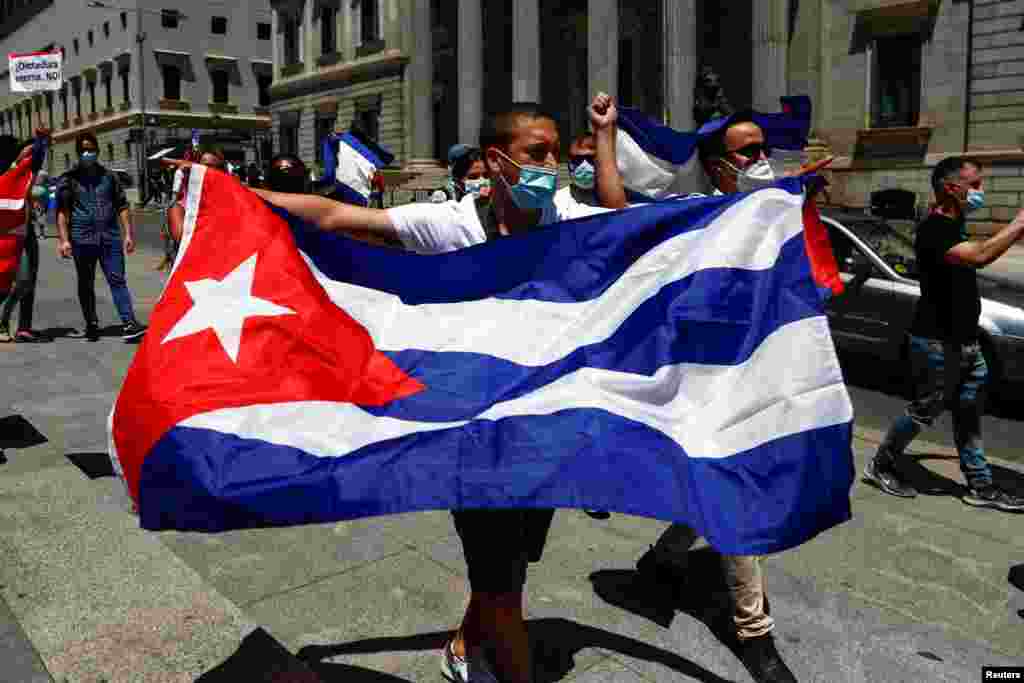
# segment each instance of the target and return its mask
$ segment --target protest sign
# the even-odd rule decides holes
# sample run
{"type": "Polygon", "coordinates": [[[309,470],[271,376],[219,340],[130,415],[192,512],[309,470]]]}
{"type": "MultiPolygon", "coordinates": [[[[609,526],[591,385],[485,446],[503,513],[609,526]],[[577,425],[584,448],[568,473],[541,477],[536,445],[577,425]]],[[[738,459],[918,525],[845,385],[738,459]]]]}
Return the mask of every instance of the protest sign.
{"type": "Polygon", "coordinates": [[[63,84],[62,71],[62,53],[58,51],[53,52],[9,53],[10,88],[12,92],[29,92],[59,90],[63,84]]]}

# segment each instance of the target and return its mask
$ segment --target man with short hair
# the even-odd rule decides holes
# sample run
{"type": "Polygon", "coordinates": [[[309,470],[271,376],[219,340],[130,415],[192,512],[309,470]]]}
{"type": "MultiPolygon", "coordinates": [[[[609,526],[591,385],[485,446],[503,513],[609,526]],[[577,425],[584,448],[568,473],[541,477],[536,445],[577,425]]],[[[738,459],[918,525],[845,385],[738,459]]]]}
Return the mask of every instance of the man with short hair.
{"type": "Polygon", "coordinates": [[[110,288],[113,300],[122,323],[122,333],[124,341],[134,341],[143,336],[146,328],[135,319],[131,296],[126,283],[124,255],[133,253],[135,248],[131,215],[123,187],[115,174],[98,163],[98,139],[90,132],[83,132],[75,138],[79,163],[60,178],[57,220],[59,233],[58,252],[61,258],[74,258],[78,282],[78,296],[86,324],[85,331],[76,335],[96,342],[99,338],[99,324],[96,310],[95,283],[96,265],[100,265],[110,288]]]}
{"type": "Polygon", "coordinates": [[[949,406],[953,419],[954,438],[968,490],[961,500],[969,505],[1011,512],[1024,512],[1024,499],[1006,491],[993,482],[991,470],[985,458],[981,434],[981,417],[984,411],[984,387],[989,371],[979,342],[978,325],[981,309],[976,271],[999,259],[1024,233],[1024,210],[1019,211],[1014,220],[995,235],[983,241],[970,241],[966,228],[966,215],[984,205],[984,180],[981,163],[969,157],[950,157],[940,162],[933,171],[931,183],[937,201],[929,214],[917,227],[914,247],[922,288],[909,334],[911,370],[916,392],[904,415],[894,421],[873,459],[865,466],[864,479],[891,495],[910,498],[917,495],[914,488],[902,480],[896,464],[914,438],[949,406]]]}
{"type": "MultiPolygon", "coordinates": [[[[736,637],[739,657],[757,683],[796,683],[796,679],[777,651],[773,637],[774,621],[770,615],[763,572],[759,556],[746,555],[721,555],[721,564],[733,606],[732,627],[736,637]]],[[[773,170],[767,161],[771,151],[766,146],[764,132],[753,120],[750,112],[740,112],[727,119],[719,130],[702,141],[698,150],[703,169],[715,195],[725,194],[754,189],[776,180],[773,170]]],[[[698,538],[697,532],[686,524],[672,524],[662,535],[651,549],[637,562],[637,571],[661,583],[674,584],[685,582],[686,554],[698,538]]]]}
{"type": "MultiPolygon", "coordinates": [[[[611,178],[613,185],[607,188],[597,188],[598,166],[602,163],[598,154],[597,139],[593,133],[588,131],[577,136],[572,142],[569,148],[568,170],[570,177],[570,185],[558,191],[555,196],[554,202],[560,213],[570,217],[580,214],[586,215],[590,207],[598,207],[618,209],[627,207],[626,194],[619,174],[606,169],[600,175],[604,178],[611,178]]],[[[599,512],[599,517],[605,516],[599,512]]]]}
{"type": "MultiPolygon", "coordinates": [[[[481,126],[480,148],[493,191],[487,200],[468,194],[460,201],[409,204],[384,211],[339,203],[317,196],[256,191],[267,200],[330,231],[341,231],[354,236],[400,240],[407,249],[424,254],[444,253],[564,220],[607,210],[599,207],[580,208],[565,216],[554,203],[561,140],[554,117],[533,103],[514,103],[502,112],[486,117],[481,126]]],[[[554,511],[509,509],[505,510],[453,510],[455,528],[462,542],[472,593],[461,627],[442,655],[442,673],[456,683],[503,680],[512,683],[529,683],[533,670],[522,604],[527,565],[540,559],[554,511]],[[485,646],[493,647],[494,661],[489,663],[483,653],[485,646]]],[[[598,189],[622,187],[615,161],[616,109],[610,96],[599,94],[589,108],[598,154],[605,157],[599,168],[598,189]]]]}

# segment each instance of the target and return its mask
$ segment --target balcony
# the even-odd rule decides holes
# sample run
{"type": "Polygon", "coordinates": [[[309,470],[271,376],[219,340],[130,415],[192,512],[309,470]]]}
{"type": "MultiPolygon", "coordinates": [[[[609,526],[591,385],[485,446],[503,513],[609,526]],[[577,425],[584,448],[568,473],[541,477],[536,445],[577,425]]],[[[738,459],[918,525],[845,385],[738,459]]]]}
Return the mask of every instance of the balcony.
{"type": "Polygon", "coordinates": [[[191,106],[189,101],[177,99],[174,100],[161,98],[159,101],[159,109],[163,111],[184,111],[186,112],[191,111],[191,106]]]}
{"type": "Polygon", "coordinates": [[[234,104],[210,102],[207,107],[211,113],[218,114],[238,114],[238,106],[234,104]]]}

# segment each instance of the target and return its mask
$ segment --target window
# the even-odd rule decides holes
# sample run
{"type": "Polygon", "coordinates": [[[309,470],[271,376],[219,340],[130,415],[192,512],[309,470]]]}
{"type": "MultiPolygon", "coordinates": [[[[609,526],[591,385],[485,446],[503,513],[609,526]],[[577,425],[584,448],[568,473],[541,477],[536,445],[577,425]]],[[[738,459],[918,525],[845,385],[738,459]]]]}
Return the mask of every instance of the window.
{"type": "Polygon", "coordinates": [[[51,130],[55,128],[54,121],[54,116],[53,97],[52,92],[47,92],[46,96],[47,114],[48,126],[51,130]]]}
{"type": "Polygon", "coordinates": [[[71,167],[71,159],[69,154],[65,152],[64,159],[65,168],[68,169],[71,167]]]}
{"type": "Polygon", "coordinates": [[[260,107],[265,107],[270,105],[271,99],[269,91],[272,81],[272,76],[265,74],[257,75],[258,95],[258,102],[260,107]]]}
{"type": "Polygon", "coordinates": [[[356,112],[355,121],[358,127],[372,140],[378,140],[379,136],[379,122],[380,112],[376,109],[368,109],[356,112]]]}
{"type": "Polygon", "coordinates": [[[61,102],[63,115],[62,121],[67,123],[68,119],[68,112],[67,91],[66,89],[62,89],[59,94],[61,102]]]}
{"type": "Polygon", "coordinates": [[[336,11],[333,7],[323,6],[320,11],[321,33],[321,52],[324,56],[333,54],[337,51],[336,28],[336,11]]]}
{"type": "Polygon", "coordinates": [[[297,125],[293,124],[282,124],[280,130],[280,141],[281,153],[286,154],[298,154],[298,137],[299,129],[297,125]]]}
{"type": "Polygon", "coordinates": [[[90,113],[95,115],[96,111],[96,99],[95,95],[96,85],[95,81],[88,81],[88,88],[90,96],[90,113]]]}
{"type": "Polygon", "coordinates": [[[109,21],[105,21],[103,25],[103,30],[104,36],[105,38],[109,38],[110,34],[110,26],[109,21]]]}
{"type": "Polygon", "coordinates": [[[283,48],[284,50],[284,63],[287,65],[295,64],[300,62],[299,51],[299,28],[297,19],[293,16],[282,17],[283,48]]]}
{"type": "Polygon", "coordinates": [[[81,98],[81,94],[80,89],[76,89],[74,93],[75,99],[75,103],[76,119],[82,119],[81,98]]]}
{"type": "Polygon", "coordinates": [[[126,140],[124,144],[124,149],[126,158],[131,159],[132,155],[131,140],[126,140]]]}
{"type": "Polygon", "coordinates": [[[78,55],[80,51],[80,46],[79,41],[77,38],[73,39],[73,47],[75,55],[78,55]]]}
{"type": "Polygon", "coordinates": [[[360,30],[361,43],[368,43],[378,40],[379,36],[379,19],[378,4],[379,0],[361,0],[359,9],[361,17],[360,30]]]}
{"type": "Polygon", "coordinates": [[[163,96],[165,100],[180,100],[181,96],[181,73],[180,68],[174,65],[166,64],[162,66],[162,71],[164,87],[164,92],[163,96]]]}
{"type": "Polygon", "coordinates": [[[271,23],[258,22],[257,25],[257,40],[271,40],[271,23]]]}
{"type": "Polygon", "coordinates": [[[213,16],[211,19],[211,33],[219,35],[223,35],[227,33],[227,18],[222,16],[213,16]]]}
{"type": "Polygon", "coordinates": [[[108,111],[113,109],[112,86],[112,78],[110,74],[105,74],[103,79],[105,92],[105,107],[108,111]]]}
{"type": "Polygon", "coordinates": [[[120,75],[122,83],[123,103],[128,104],[130,100],[129,99],[130,92],[129,77],[130,79],[129,71],[126,69],[120,72],[120,75]]]}
{"type": "Polygon", "coordinates": [[[171,9],[161,9],[162,28],[177,29],[178,27],[179,16],[177,10],[171,9]]]}
{"type": "Polygon", "coordinates": [[[90,47],[94,46],[94,34],[92,30],[87,31],[87,40],[90,47]]]}
{"type": "Polygon", "coordinates": [[[107,148],[107,160],[111,162],[115,159],[115,149],[113,143],[108,143],[107,148]]]}
{"type": "Polygon", "coordinates": [[[873,80],[872,126],[880,128],[907,126],[917,126],[920,108],[921,80],[921,35],[899,35],[875,39],[874,47],[873,80]]]}
{"type": "Polygon", "coordinates": [[[120,14],[120,19],[122,30],[127,30],[127,12],[122,11],[120,14]]]}
{"type": "Polygon", "coordinates": [[[323,141],[334,132],[336,120],[336,114],[324,114],[316,118],[315,137],[316,162],[321,164],[324,160],[323,153],[323,141]]]}
{"type": "Polygon", "coordinates": [[[211,72],[211,80],[213,88],[213,96],[212,101],[215,103],[226,104],[229,100],[229,75],[227,71],[221,70],[216,70],[211,72]]]}

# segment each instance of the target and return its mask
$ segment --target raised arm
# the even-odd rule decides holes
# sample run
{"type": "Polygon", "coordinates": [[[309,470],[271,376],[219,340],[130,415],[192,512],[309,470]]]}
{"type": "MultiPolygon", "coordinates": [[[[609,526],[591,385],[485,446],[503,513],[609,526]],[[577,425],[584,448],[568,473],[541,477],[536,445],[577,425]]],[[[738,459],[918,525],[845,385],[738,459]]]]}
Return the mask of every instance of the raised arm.
{"type": "Polygon", "coordinates": [[[616,150],[617,122],[618,112],[613,99],[605,93],[599,93],[594,99],[589,109],[589,115],[595,138],[596,152],[596,179],[595,188],[598,199],[602,207],[610,209],[621,209],[627,207],[627,200],[621,175],[617,167],[616,150]]]}
{"type": "Polygon", "coordinates": [[[997,233],[985,240],[972,242],[961,242],[950,249],[945,255],[946,262],[956,265],[964,265],[976,268],[982,268],[992,263],[1005,253],[1010,247],[1024,235],[1024,208],[1018,212],[1013,221],[997,233]]]}
{"type": "Polygon", "coordinates": [[[373,209],[342,203],[317,195],[282,193],[259,189],[251,190],[271,203],[316,225],[323,230],[344,232],[357,237],[367,233],[397,241],[398,235],[386,211],[381,209],[373,209]]]}

